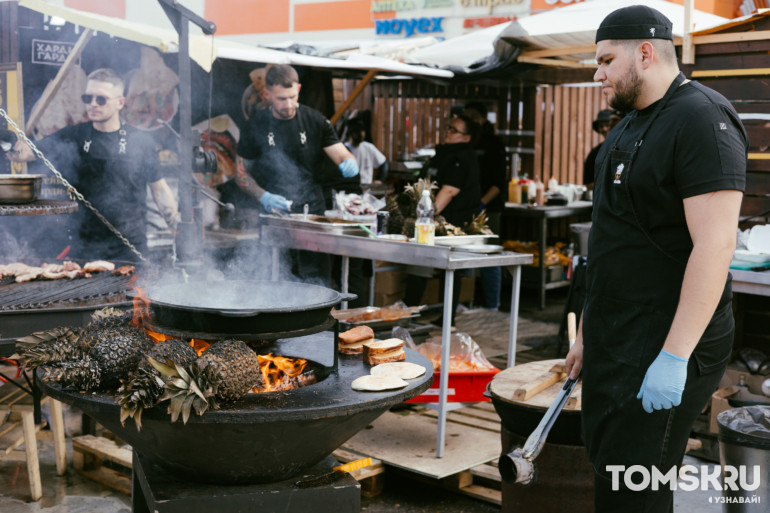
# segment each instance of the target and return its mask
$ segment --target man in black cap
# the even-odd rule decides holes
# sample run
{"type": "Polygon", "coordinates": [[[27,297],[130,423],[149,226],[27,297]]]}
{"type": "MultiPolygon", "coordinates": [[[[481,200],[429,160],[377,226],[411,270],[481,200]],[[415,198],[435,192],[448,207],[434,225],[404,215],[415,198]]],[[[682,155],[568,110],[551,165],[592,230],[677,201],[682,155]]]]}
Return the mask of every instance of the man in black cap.
{"type": "Polygon", "coordinates": [[[744,188],[748,142],[745,130],[730,103],[720,94],[684,77],[677,65],[671,22],[659,12],[643,5],[616,10],[605,18],[596,33],[598,69],[593,79],[600,82],[611,107],[628,114],[609,135],[597,157],[593,216],[588,245],[587,296],[577,340],[567,357],[567,368],[573,378],[583,371],[582,417],[585,443],[596,474],[595,495],[597,512],[673,512],[673,491],[692,425],[715,390],[729,360],[734,330],[728,269],[735,247],[739,211],[744,188]]]}
{"type": "MultiPolygon", "coordinates": [[[[605,138],[613,127],[622,119],[622,114],[612,109],[602,109],[598,114],[592,125],[593,130],[605,138]]],[[[584,162],[584,167],[583,184],[590,189],[593,189],[594,179],[594,169],[596,161],[596,157],[603,143],[599,142],[588,154],[584,162]]]]}

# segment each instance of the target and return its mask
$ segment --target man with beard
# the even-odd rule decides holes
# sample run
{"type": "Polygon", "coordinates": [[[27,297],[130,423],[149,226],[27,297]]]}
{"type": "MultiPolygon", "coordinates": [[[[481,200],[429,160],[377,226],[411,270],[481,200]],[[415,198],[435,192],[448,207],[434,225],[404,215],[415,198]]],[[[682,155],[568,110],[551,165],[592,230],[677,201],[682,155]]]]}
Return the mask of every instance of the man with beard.
{"type": "Polygon", "coordinates": [[[595,511],[656,512],[673,511],[673,486],[677,479],[638,491],[628,489],[624,470],[639,464],[653,476],[666,474],[681,464],[692,425],[718,385],[729,359],[734,331],[729,268],[736,242],[736,231],[745,178],[748,143],[746,133],[735,111],[722,95],[684,77],[677,67],[671,23],[662,13],[645,6],[632,6],[613,11],[602,22],[596,33],[598,69],[593,79],[600,82],[612,108],[629,113],[609,135],[597,157],[593,216],[588,245],[587,295],[577,339],[566,360],[570,377],[583,376],[582,414],[584,441],[595,472],[595,511]]]}
{"type": "MultiPolygon", "coordinates": [[[[266,72],[265,81],[269,107],[256,113],[242,132],[238,147],[238,161],[236,167],[236,183],[243,191],[257,199],[267,212],[292,210],[302,212],[304,205],[308,205],[310,214],[323,214],[325,205],[321,183],[323,160],[327,157],[337,166],[344,177],[348,178],[358,175],[359,167],[355,158],[339,139],[330,122],[319,111],[298,103],[301,86],[296,70],[288,65],[274,65],[266,72]],[[250,160],[248,171],[243,159],[250,160]]],[[[292,272],[298,276],[328,284],[330,277],[330,260],[323,255],[305,252],[292,252],[292,272]]]]}
{"type": "MultiPolygon", "coordinates": [[[[148,184],[154,200],[169,227],[173,230],[179,219],[176,201],[170,188],[161,176],[158,150],[152,136],[125,123],[119,115],[125,104],[123,79],[113,69],[101,68],[89,73],[85,93],[81,98],[85,104],[89,121],[61,129],[35,144],[74,187],[141,253],[147,250],[146,219],[146,189],[148,184]]],[[[78,219],[79,239],[73,242],[69,257],[89,260],[102,259],[136,261],[139,257],[88,209],[81,207],[78,219]]],[[[13,161],[28,162],[37,158],[28,145],[19,139],[8,158],[13,161]]]]}

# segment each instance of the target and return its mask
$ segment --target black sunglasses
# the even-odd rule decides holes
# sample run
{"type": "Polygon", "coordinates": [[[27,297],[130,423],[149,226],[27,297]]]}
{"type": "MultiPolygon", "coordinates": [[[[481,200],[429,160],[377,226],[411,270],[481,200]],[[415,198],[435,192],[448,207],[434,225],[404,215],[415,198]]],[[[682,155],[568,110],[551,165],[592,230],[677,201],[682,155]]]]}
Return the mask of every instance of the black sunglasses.
{"type": "Polygon", "coordinates": [[[102,106],[106,104],[108,100],[113,99],[103,96],[99,95],[81,94],[81,99],[85,105],[91,104],[92,100],[96,100],[97,105],[102,106]]]}
{"type": "Polygon", "coordinates": [[[463,135],[467,135],[467,132],[462,132],[453,126],[451,125],[450,124],[447,128],[447,131],[451,133],[455,133],[463,135]]]}

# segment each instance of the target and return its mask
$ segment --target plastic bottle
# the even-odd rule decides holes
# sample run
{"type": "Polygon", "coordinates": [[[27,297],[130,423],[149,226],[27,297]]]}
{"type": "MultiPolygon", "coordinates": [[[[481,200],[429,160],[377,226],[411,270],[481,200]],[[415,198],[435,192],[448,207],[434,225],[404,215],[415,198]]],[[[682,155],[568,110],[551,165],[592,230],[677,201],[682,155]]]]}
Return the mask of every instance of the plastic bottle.
{"type": "Polygon", "coordinates": [[[510,182],[509,181],[508,201],[514,203],[521,204],[521,187],[518,182],[517,178],[512,178],[510,182]]]}
{"type": "Polygon", "coordinates": [[[420,200],[417,206],[417,218],[415,222],[415,242],[422,244],[435,245],[435,233],[434,210],[430,196],[430,190],[424,189],[420,200]]]}
{"type": "Polygon", "coordinates": [[[545,206],[545,188],[542,182],[538,181],[536,184],[535,203],[539,206],[545,206]]]}

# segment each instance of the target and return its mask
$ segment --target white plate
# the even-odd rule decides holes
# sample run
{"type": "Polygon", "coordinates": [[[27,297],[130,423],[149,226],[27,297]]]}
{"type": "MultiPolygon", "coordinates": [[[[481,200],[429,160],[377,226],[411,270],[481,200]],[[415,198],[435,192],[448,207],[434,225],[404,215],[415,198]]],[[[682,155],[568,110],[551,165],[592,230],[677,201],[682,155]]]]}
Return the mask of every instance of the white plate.
{"type": "Polygon", "coordinates": [[[497,237],[497,235],[458,235],[454,236],[435,236],[435,244],[443,246],[463,246],[471,244],[484,244],[488,238],[497,237]]]}
{"type": "Polygon", "coordinates": [[[483,244],[469,244],[467,245],[458,246],[453,248],[454,251],[459,251],[477,253],[489,254],[494,253],[498,253],[503,251],[503,247],[499,245],[483,244]]]}

